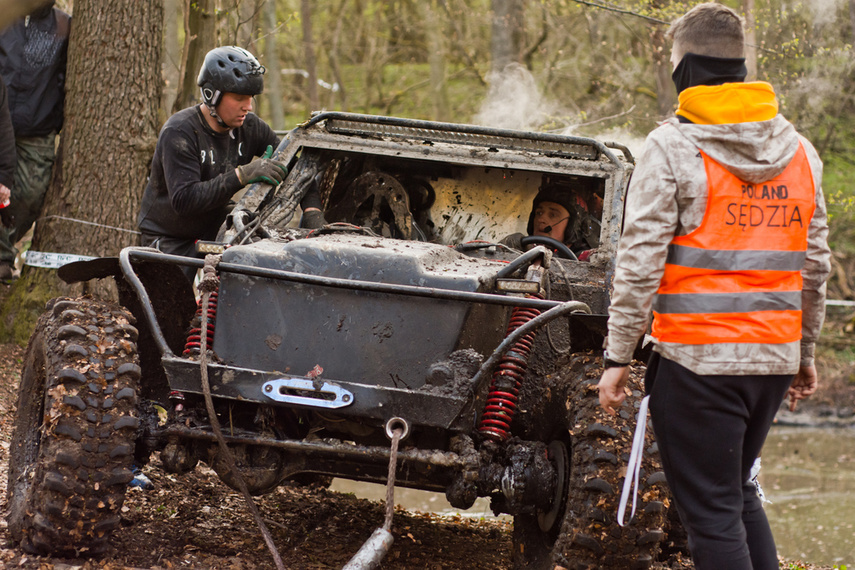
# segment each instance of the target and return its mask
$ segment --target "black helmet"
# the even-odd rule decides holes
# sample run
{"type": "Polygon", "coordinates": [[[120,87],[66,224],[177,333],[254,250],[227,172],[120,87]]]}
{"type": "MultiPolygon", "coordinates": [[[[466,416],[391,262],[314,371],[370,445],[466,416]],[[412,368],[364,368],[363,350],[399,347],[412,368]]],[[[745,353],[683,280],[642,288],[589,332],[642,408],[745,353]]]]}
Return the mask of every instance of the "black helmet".
{"type": "Polygon", "coordinates": [[[201,89],[203,101],[209,107],[213,108],[219,103],[223,93],[229,92],[246,95],[256,95],[263,92],[263,76],[265,69],[251,53],[242,48],[234,46],[223,46],[215,48],[208,52],[205,58],[196,83],[201,89]]]}

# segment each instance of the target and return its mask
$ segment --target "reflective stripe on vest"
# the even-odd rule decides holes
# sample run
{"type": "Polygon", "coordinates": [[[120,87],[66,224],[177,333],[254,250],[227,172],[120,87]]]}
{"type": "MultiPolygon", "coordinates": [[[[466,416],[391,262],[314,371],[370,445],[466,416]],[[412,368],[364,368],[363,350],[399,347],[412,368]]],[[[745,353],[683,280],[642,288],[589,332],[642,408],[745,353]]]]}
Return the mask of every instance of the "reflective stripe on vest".
{"type": "Polygon", "coordinates": [[[685,344],[738,343],[788,343],[801,339],[801,272],[806,256],[808,228],[815,209],[815,190],[812,173],[802,145],[780,176],[761,184],[749,184],[739,179],[702,152],[708,183],[707,209],[700,226],[688,235],[675,237],[670,244],[663,277],[653,305],[654,318],[652,336],[660,341],[685,344]]]}

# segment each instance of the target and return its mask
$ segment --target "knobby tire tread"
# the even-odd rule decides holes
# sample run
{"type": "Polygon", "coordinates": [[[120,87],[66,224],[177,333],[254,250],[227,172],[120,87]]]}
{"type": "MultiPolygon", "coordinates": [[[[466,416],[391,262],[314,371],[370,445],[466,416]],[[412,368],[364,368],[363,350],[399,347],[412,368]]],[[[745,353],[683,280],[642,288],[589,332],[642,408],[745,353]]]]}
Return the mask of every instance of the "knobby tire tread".
{"type": "Polygon", "coordinates": [[[138,333],[132,316],[118,305],[88,298],[75,299],[59,298],[49,303],[30,340],[25,360],[14,432],[11,444],[8,495],[10,529],[13,539],[29,552],[40,554],[87,556],[102,554],[107,548],[110,534],[119,524],[119,517],[127,486],[133,477],[134,446],[139,426],[137,406],[140,375],[136,342],[138,333]]]}
{"type": "Polygon", "coordinates": [[[643,396],[643,367],[633,365],[628,386],[631,392],[616,417],[609,416],[599,406],[597,385],[602,373],[602,360],[591,352],[574,354],[569,363],[554,375],[536,380],[545,387],[538,411],[529,413],[521,431],[540,440],[561,440],[568,446],[570,464],[563,518],[558,529],[547,532],[540,530],[533,515],[517,515],[514,521],[512,562],[514,570],[552,570],[557,566],[572,570],[639,570],[652,567],[659,559],[660,547],[669,529],[668,515],[671,499],[663,474],[649,421],[645,443],[636,516],[622,528],[615,520],[632,444],[638,407],[643,396]],[[556,407],[555,394],[563,399],[556,407]]]}
{"type": "MultiPolygon", "coordinates": [[[[633,367],[628,386],[630,393],[614,418],[600,409],[597,385],[602,373],[602,360],[589,354],[577,356],[569,367],[574,380],[567,404],[571,419],[572,451],[570,489],[566,513],[559,539],[556,543],[556,563],[570,570],[606,569],[637,570],[649,568],[656,562],[667,525],[667,512],[671,503],[670,495],[663,475],[649,419],[639,483],[640,487],[635,517],[622,528],[617,521],[617,511],[632,444],[639,404],[643,396],[643,367],[633,367]]],[[[630,519],[631,497],[625,519],[630,519]]]]}

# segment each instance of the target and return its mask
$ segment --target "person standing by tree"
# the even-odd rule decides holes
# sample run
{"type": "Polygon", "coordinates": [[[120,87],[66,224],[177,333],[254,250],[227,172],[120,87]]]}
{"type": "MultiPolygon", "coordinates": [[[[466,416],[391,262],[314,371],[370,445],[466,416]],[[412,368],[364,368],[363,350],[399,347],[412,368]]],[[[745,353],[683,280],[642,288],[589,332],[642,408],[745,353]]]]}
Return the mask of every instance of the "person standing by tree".
{"type": "Polygon", "coordinates": [[[831,268],[826,211],[821,186],[822,164],[813,146],[780,114],[772,86],[764,82],[745,83],[743,23],[734,10],[710,1],[694,7],[671,25],[673,78],[679,94],[678,114],[650,133],[628,192],[624,233],[619,248],[599,395],[602,407],[613,415],[624,400],[630,360],[652,312],[655,345],[644,382],[650,397],[650,411],[666,477],[688,535],[693,559],[698,570],[777,570],[776,545],[750,473],[776,413],[788,393],[791,407],[817,389],[814,349],[824,320],[825,283],[831,268]]]}
{"type": "Polygon", "coordinates": [[[16,253],[15,244],[28,230],[39,216],[50,181],[56,155],[56,137],[63,124],[65,78],[70,22],[70,16],[54,6],[55,2],[51,1],[13,24],[0,34],[0,75],[7,84],[9,105],[16,143],[17,163],[11,201],[5,216],[10,223],[0,229],[0,280],[12,279],[16,253]]]}
{"type": "MultiPolygon", "coordinates": [[[[4,228],[11,221],[7,218],[11,195],[11,189],[14,185],[14,174],[17,160],[16,156],[14,132],[8,105],[8,96],[5,83],[0,77],[0,226],[4,228]]],[[[7,281],[11,276],[11,271],[8,277],[0,276],[0,280],[7,281]]]]}
{"type": "MultiPolygon", "coordinates": [[[[262,93],[264,68],[251,53],[239,47],[223,46],[211,50],[206,56],[197,80],[204,103],[177,112],[166,122],[159,136],[152,164],[150,177],[143,196],[138,222],[144,245],[156,247],[166,253],[198,258],[195,248],[196,240],[214,240],[229,211],[230,198],[244,186],[258,181],[278,185],[287,175],[287,165],[269,157],[280,141],[271,128],[251,111],[253,96],[262,93]]],[[[301,203],[304,213],[303,226],[316,228],[323,220],[318,192],[310,192],[301,203]]],[[[195,268],[182,267],[190,279],[195,275],[195,268]]]]}

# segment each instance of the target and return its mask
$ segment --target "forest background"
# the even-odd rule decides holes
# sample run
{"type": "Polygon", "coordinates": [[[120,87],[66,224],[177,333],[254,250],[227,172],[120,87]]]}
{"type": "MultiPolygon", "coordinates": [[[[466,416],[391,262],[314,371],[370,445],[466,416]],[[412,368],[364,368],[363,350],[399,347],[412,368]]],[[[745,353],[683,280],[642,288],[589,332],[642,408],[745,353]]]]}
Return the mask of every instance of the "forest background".
{"type": "MultiPolygon", "coordinates": [[[[670,78],[670,42],[664,37],[669,23],[699,1],[675,0],[289,0],[58,0],[56,5],[72,14],[66,111],[57,170],[30,247],[37,251],[96,256],[115,255],[122,246],[136,245],[136,216],[160,126],[175,111],[198,102],[197,74],[205,53],[216,45],[239,45],[253,52],[267,69],[264,93],[257,97],[256,112],[277,130],[288,130],[323,109],[545,131],[614,140],[640,153],[645,135],[676,109],[676,93],[670,78]]],[[[829,298],[855,299],[855,185],[855,0],[723,0],[746,17],[748,79],[770,81],[778,93],[781,111],[816,146],[825,164],[823,187],[829,207],[834,265],[829,298]]],[[[78,294],[82,289],[61,284],[53,271],[25,266],[0,311],[0,342],[25,343],[45,301],[59,293],[78,294]]],[[[0,26],[44,0],[0,0],[0,26]]],[[[97,292],[104,284],[84,284],[87,292],[97,292]]]]}

